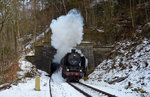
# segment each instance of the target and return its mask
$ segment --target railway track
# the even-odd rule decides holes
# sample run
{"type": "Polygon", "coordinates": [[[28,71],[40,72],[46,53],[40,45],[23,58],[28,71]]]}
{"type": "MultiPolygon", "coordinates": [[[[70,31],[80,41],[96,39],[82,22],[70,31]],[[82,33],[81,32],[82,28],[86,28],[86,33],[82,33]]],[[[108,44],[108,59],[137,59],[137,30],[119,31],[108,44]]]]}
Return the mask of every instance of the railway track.
{"type": "Polygon", "coordinates": [[[118,97],[116,96],[111,94],[103,91],[90,86],[83,83],[79,82],[79,84],[87,87],[100,93],[107,95],[109,97],[118,97]]]}
{"type": "MultiPolygon", "coordinates": [[[[81,93],[86,97],[93,97],[89,92],[93,91],[98,93],[100,96],[97,97],[118,97],[116,96],[111,94],[103,91],[90,86],[80,82],[76,83],[73,83],[67,82],[68,84],[81,93]],[[87,92],[88,89],[90,89],[88,93],[87,92]],[[82,88],[80,87],[78,86],[82,86],[82,88]],[[82,89],[83,88],[85,89],[82,89]],[[85,91],[86,91],[86,92],[85,93],[85,91]]],[[[49,89],[50,97],[53,97],[52,92],[51,82],[51,78],[50,76],[49,83],[49,89]]]]}
{"type": "Polygon", "coordinates": [[[50,97],[53,97],[52,94],[51,82],[51,78],[50,76],[49,83],[49,87],[50,97]]]}
{"type": "Polygon", "coordinates": [[[68,82],[68,84],[72,86],[74,88],[85,96],[88,97],[92,97],[92,96],[85,92],[80,89],[74,85],[68,82]]]}
{"type": "MultiPolygon", "coordinates": [[[[78,84],[84,87],[84,88],[88,88],[103,95],[106,97],[118,97],[116,96],[111,94],[103,91],[90,86],[80,82],[78,84]]],[[[91,97],[93,96],[88,93],[80,89],[80,88],[73,84],[68,82],[68,84],[72,86],[74,88],[85,96],[87,97],[91,97]]]]}

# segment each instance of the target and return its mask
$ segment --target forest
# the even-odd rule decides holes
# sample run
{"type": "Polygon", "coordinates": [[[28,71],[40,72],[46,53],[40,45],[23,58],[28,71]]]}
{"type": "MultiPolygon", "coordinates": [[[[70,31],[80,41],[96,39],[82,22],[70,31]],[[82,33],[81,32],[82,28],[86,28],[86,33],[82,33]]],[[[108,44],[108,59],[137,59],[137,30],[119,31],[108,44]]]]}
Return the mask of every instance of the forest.
{"type": "MultiPolygon", "coordinates": [[[[82,15],[84,19],[84,40],[93,42],[97,45],[111,45],[118,41],[129,40],[136,40],[140,38],[146,37],[150,37],[150,0],[0,0],[0,68],[0,75],[5,72],[6,72],[7,68],[12,66],[12,64],[17,64],[17,61],[23,50],[25,50],[24,48],[33,38],[36,42],[36,37],[47,29],[52,20],[55,19],[61,15],[67,14],[68,11],[74,8],[78,9],[82,15]]],[[[47,40],[46,36],[43,40],[46,41],[50,41],[50,36],[47,40]]],[[[49,31],[49,35],[51,36],[51,31],[49,31]]]]}

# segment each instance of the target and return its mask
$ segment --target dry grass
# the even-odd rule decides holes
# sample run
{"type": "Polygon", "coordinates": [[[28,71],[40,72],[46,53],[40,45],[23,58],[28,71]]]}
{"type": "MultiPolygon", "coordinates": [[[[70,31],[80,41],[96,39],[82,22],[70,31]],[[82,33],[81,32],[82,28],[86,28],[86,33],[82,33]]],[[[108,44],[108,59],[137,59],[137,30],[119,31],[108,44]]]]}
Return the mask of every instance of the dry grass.
{"type": "Polygon", "coordinates": [[[8,65],[6,65],[4,70],[0,72],[0,76],[2,77],[0,81],[0,85],[7,83],[10,83],[1,87],[0,88],[1,89],[10,87],[10,85],[8,84],[15,83],[17,79],[17,72],[20,71],[20,68],[18,64],[18,59],[14,59],[16,60],[11,64],[12,65],[8,67],[8,65]]]}
{"type": "Polygon", "coordinates": [[[92,67],[92,68],[88,70],[86,74],[83,78],[84,80],[88,80],[88,75],[92,73],[95,69],[95,67],[92,67]]]}
{"type": "Polygon", "coordinates": [[[138,87],[131,90],[134,91],[142,93],[148,93],[146,91],[138,87]]]}

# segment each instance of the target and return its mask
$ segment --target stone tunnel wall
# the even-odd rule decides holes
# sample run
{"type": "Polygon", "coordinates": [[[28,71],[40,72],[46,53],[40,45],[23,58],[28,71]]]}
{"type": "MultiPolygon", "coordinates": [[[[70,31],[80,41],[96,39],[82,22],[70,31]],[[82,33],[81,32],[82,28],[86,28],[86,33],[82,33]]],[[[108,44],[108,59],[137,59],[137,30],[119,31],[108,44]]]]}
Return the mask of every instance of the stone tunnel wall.
{"type": "Polygon", "coordinates": [[[35,55],[33,56],[26,56],[26,59],[32,63],[32,64],[36,65],[36,68],[40,69],[49,73],[51,73],[51,69],[50,71],[51,67],[51,63],[54,55],[55,55],[56,51],[50,44],[51,43],[46,42],[41,46],[35,46],[35,55]]]}
{"type": "Polygon", "coordinates": [[[95,65],[94,66],[94,61],[93,48],[93,44],[89,43],[81,43],[78,47],[77,45],[77,49],[81,50],[81,51],[83,54],[88,60],[88,71],[91,67],[92,69],[95,65]]]}
{"type": "Polygon", "coordinates": [[[110,46],[111,47],[107,46],[109,47],[94,47],[92,43],[88,42],[85,43],[81,43],[78,47],[77,45],[77,49],[81,50],[82,52],[88,60],[88,68],[89,70],[94,67],[95,67],[101,63],[104,59],[107,59],[105,58],[109,55],[110,51],[114,48],[110,46]]]}
{"type": "MultiPolygon", "coordinates": [[[[52,60],[56,52],[56,50],[49,44],[51,43],[45,42],[44,41],[43,46],[36,46],[35,49],[35,55],[33,56],[28,56],[25,58],[31,62],[36,65],[36,67],[48,72],[50,72],[49,69],[50,68],[49,65],[51,65],[52,60]]],[[[77,46],[77,49],[81,50],[81,51],[88,60],[88,70],[89,70],[95,67],[101,63],[108,55],[112,48],[113,47],[93,47],[93,44],[89,42],[85,43],[81,43],[81,44],[77,46]]]]}

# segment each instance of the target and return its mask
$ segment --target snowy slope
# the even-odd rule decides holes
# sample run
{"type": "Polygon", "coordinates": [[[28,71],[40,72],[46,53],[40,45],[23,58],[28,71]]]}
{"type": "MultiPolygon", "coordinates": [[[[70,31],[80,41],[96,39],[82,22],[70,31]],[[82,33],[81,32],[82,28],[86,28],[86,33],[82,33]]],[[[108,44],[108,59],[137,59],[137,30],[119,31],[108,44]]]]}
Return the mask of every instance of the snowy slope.
{"type": "MultiPolygon", "coordinates": [[[[26,73],[31,71],[32,69],[33,71],[33,65],[29,62],[25,60],[25,56],[22,56],[22,57],[19,61],[22,71],[18,72],[19,77],[23,79],[22,80],[16,87],[16,85],[12,85],[11,88],[5,90],[1,90],[0,93],[0,97],[50,97],[49,88],[49,79],[51,79],[47,76],[48,74],[43,71],[39,70],[34,70],[35,73],[36,71],[36,75],[40,76],[40,91],[36,91],[34,90],[35,86],[35,77],[31,78],[26,78],[24,79],[23,77],[26,73]]],[[[81,94],[65,82],[65,81],[61,76],[61,71],[58,71],[52,75],[51,85],[52,89],[52,93],[53,97],[83,97],[85,96],[81,94]]],[[[32,55],[35,53],[31,52],[27,55],[32,55]]]]}
{"type": "Polygon", "coordinates": [[[89,75],[89,78],[88,83],[97,84],[105,87],[109,87],[113,89],[113,90],[117,90],[120,92],[122,92],[131,95],[130,97],[136,97],[134,96],[141,97],[150,97],[150,82],[149,84],[150,78],[150,40],[146,39],[141,40],[124,42],[120,42],[116,45],[115,49],[110,56],[110,58],[106,60],[105,60],[97,67],[93,73],[89,75]],[[120,82],[112,82],[115,81],[117,79],[122,78],[122,77],[126,78],[126,79],[120,82]]]}
{"type": "MultiPolygon", "coordinates": [[[[5,90],[1,90],[0,93],[0,97],[48,97],[49,94],[47,93],[49,88],[48,87],[49,78],[46,76],[44,75],[48,75],[45,72],[38,70],[37,74],[39,75],[40,73],[41,75],[40,74],[41,78],[41,90],[40,92],[34,91],[35,83],[35,78],[25,78],[25,79],[23,78],[27,72],[31,72],[29,71],[33,70],[33,65],[29,62],[25,60],[25,55],[24,55],[20,58],[19,63],[22,70],[19,72],[18,73],[18,77],[23,79],[21,81],[16,87],[16,85],[12,85],[11,88],[5,90]]],[[[31,52],[27,55],[31,55],[34,53],[32,52],[31,52]]]]}

